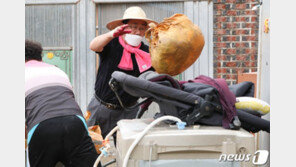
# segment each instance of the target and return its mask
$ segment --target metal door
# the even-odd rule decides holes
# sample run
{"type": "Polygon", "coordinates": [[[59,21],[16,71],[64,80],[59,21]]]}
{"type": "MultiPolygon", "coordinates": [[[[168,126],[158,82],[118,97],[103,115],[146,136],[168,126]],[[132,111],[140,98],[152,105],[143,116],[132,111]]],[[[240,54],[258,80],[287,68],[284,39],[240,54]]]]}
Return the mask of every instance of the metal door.
{"type": "Polygon", "coordinates": [[[43,51],[42,58],[44,62],[55,65],[64,71],[68,75],[71,82],[73,82],[72,77],[72,67],[73,43],[73,38],[72,34],[73,30],[73,14],[72,16],[73,8],[73,4],[38,4],[38,0],[34,3],[27,1],[25,11],[25,16],[26,20],[25,25],[25,38],[31,40],[36,41],[41,43],[43,47],[43,51]]]}
{"type": "Polygon", "coordinates": [[[69,78],[71,83],[73,83],[72,76],[71,65],[72,67],[72,49],[70,48],[49,48],[43,47],[42,60],[45,62],[56,66],[62,70],[67,74],[69,78]]]}

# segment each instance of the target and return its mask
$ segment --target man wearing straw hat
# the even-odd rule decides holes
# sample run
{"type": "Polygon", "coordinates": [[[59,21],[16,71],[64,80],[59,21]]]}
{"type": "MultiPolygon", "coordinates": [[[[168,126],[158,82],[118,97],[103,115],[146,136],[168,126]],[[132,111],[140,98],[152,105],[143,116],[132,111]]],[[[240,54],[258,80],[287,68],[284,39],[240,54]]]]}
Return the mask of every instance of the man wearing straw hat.
{"type": "MultiPolygon", "coordinates": [[[[115,71],[121,71],[133,76],[137,77],[142,73],[149,70],[153,70],[150,57],[148,46],[143,43],[142,40],[149,23],[157,23],[154,21],[147,18],[145,12],[139,7],[134,6],[129,8],[125,11],[122,19],[115,20],[108,23],[107,27],[110,31],[104,34],[98,36],[91,41],[90,45],[90,49],[98,53],[100,58],[100,62],[95,85],[95,93],[87,109],[90,116],[87,122],[89,127],[98,124],[101,128],[103,138],[115,127],[117,122],[121,119],[130,119],[135,118],[137,110],[127,111],[122,108],[114,93],[110,88],[108,84],[112,73],[115,71]]],[[[127,107],[132,106],[137,102],[138,98],[132,96],[120,89],[118,91],[123,103],[127,107]]]]}

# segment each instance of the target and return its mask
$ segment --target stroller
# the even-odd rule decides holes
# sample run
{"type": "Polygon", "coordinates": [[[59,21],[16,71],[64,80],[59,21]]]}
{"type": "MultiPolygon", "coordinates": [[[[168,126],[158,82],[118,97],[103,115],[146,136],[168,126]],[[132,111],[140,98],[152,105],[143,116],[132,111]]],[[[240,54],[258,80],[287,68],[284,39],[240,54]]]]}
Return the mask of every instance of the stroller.
{"type": "MultiPolygon", "coordinates": [[[[260,115],[254,115],[241,110],[236,110],[232,114],[232,119],[225,120],[226,117],[225,108],[221,103],[219,99],[220,95],[218,90],[209,85],[195,83],[187,85],[193,85],[192,87],[188,86],[184,88],[185,83],[183,85],[172,77],[165,74],[159,74],[149,71],[142,74],[137,78],[115,70],[109,82],[109,85],[115,94],[121,106],[126,110],[134,110],[135,108],[139,108],[138,112],[135,116],[136,119],[129,122],[120,121],[117,126],[107,136],[112,135],[121,126],[123,131],[133,131],[132,125],[138,124],[141,128],[146,119],[139,120],[152,102],[156,102],[160,108],[160,112],[155,114],[154,119],[167,115],[173,116],[178,118],[189,126],[198,124],[199,125],[207,125],[203,127],[216,126],[222,126],[227,129],[238,130],[241,128],[254,133],[262,130],[269,133],[270,129],[270,124],[268,120],[261,119],[260,115]],[[118,93],[119,88],[133,96],[145,99],[144,100],[131,107],[126,107],[123,103],[118,93]]],[[[118,147],[116,159],[111,161],[104,165],[105,167],[118,161],[118,164],[124,164],[123,157],[130,157],[125,154],[130,151],[131,145],[130,141],[137,141],[130,132],[126,134],[120,132],[119,136],[120,140],[118,147]],[[125,136],[124,139],[120,137],[125,136]]],[[[247,89],[250,85],[254,86],[252,82],[242,85],[238,84],[226,89],[232,92],[236,96],[253,96],[254,92],[254,87],[251,89],[247,89]],[[238,91],[238,88],[243,91],[238,91]]],[[[252,151],[252,143],[253,139],[244,135],[245,140],[243,146],[249,148],[250,154],[252,151]]],[[[170,124],[175,124],[176,122],[167,120],[165,123],[170,124]]],[[[211,153],[219,154],[221,150],[217,150],[211,153]]],[[[145,159],[144,157],[138,158],[136,161],[145,159]]],[[[221,144],[222,138],[218,138],[221,144]]],[[[136,130],[134,131],[138,133],[140,131],[136,130]]],[[[240,138],[239,135],[234,138],[240,138]]],[[[146,145],[140,145],[144,148],[146,145]]],[[[235,134],[243,134],[241,133],[232,133],[235,134]]],[[[212,127],[216,129],[220,127],[212,127]]],[[[207,141],[203,144],[207,145],[207,141]]],[[[161,147],[162,143],[158,143],[161,147]]]]}
{"type": "MultiPolygon", "coordinates": [[[[192,93],[190,87],[188,90],[182,89],[180,83],[169,75],[161,74],[155,77],[148,72],[144,73],[138,78],[131,76],[119,71],[115,71],[112,75],[109,85],[117,97],[122,107],[128,110],[129,109],[141,106],[137,114],[136,118],[140,118],[148,108],[152,101],[156,102],[159,106],[160,110],[154,117],[157,118],[164,115],[169,115],[178,117],[188,125],[192,125],[196,124],[212,126],[223,126],[224,128],[236,130],[241,128],[254,133],[262,130],[270,133],[270,122],[261,118],[260,116],[251,114],[241,110],[237,110],[233,115],[232,119],[229,119],[225,128],[225,118],[227,115],[224,110],[222,105],[219,101],[219,93],[214,87],[203,85],[202,93],[192,93]],[[125,107],[117,93],[117,91],[120,87],[125,91],[135,97],[140,97],[146,99],[130,108],[125,107]]],[[[166,122],[171,123],[175,122],[166,122]]]]}

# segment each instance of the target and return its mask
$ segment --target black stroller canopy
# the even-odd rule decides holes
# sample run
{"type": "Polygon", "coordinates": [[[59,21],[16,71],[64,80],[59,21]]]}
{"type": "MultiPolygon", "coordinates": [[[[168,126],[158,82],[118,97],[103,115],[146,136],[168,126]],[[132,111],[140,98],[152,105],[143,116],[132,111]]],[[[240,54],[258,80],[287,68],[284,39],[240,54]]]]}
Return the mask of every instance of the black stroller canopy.
{"type": "MultiPolygon", "coordinates": [[[[215,106],[205,100],[199,96],[192,93],[183,91],[173,87],[168,86],[168,84],[161,84],[157,82],[152,82],[148,80],[140,78],[141,76],[138,78],[128,75],[122,72],[115,71],[112,75],[112,78],[128,93],[136,97],[148,98],[152,98],[158,104],[160,109],[160,113],[156,117],[164,115],[170,115],[178,117],[188,125],[192,125],[197,122],[201,124],[220,126],[222,125],[222,113],[213,112],[215,106]]],[[[233,126],[233,130],[239,128],[239,126],[233,126]]]]}
{"type": "Polygon", "coordinates": [[[166,86],[158,84],[158,83],[148,81],[144,79],[134,77],[118,71],[116,71],[112,74],[112,78],[114,78],[126,92],[136,97],[150,97],[171,103],[173,103],[177,106],[187,109],[191,107],[194,105],[199,104],[202,99],[202,98],[193,94],[180,90],[166,86]]]}

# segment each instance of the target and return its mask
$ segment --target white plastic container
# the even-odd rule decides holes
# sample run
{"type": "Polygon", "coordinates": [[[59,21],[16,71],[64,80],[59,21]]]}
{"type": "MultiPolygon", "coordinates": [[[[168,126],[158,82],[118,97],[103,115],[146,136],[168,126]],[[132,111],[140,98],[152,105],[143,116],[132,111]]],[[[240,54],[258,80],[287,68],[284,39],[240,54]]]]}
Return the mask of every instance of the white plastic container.
{"type": "MultiPolygon", "coordinates": [[[[176,126],[170,126],[164,123],[160,123],[160,124],[151,129],[142,139],[133,151],[128,162],[128,167],[252,167],[252,158],[249,162],[243,161],[219,161],[221,154],[237,154],[241,155],[252,154],[255,152],[255,140],[253,135],[242,129],[240,130],[228,130],[221,127],[205,126],[197,126],[187,127],[183,130],[178,130],[176,126]]],[[[117,151],[116,155],[117,163],[117,167],[121,167],[126,153],[130,146],[137,136],[147,125],[153,121],[152,119],[136,119],[132,120],[122,120],[118,122],[119,130],[117,133],[117,151]]]]}

